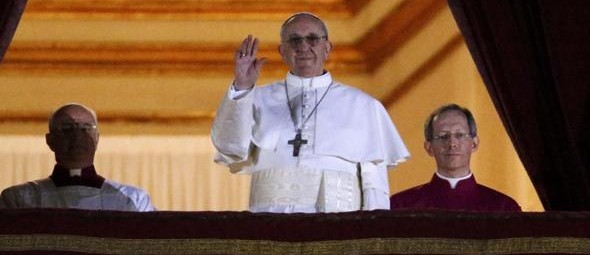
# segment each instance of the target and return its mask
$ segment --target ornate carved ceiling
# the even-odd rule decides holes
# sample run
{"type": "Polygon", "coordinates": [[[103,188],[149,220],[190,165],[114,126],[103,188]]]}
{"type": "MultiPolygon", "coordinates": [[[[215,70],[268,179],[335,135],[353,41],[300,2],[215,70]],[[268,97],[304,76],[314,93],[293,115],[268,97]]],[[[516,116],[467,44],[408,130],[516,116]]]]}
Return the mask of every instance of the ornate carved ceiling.
{"type": "MultiPolygon", "coordinates": [[[[69,73],[99,75],[136,75],[151,74],[177,76],[182,75],[192,75],[218,77],[230,77],[233,69],[233,61],[229,53],[234,51],[235,43],[224,41],[193,41],[171,40],[152,41],[114,40],[76,40],[68,39],[42,40],[15,40],[7,53],[0,69],[4,73],[17,74],[21,73],[34,74],[69,75],[69,73]]],[[[279,22],[292,13],[305,10],[315,13],[326,19],[336,20],[347,24],[361,16],[370,16],[371,1],[355,0],[68,0],[29,0],[23,19],[39,22],[46,20],[57,20],[66,22],[95,21],[163,22],[178,21],[238,22],[279,22]]],[[[332,42],[335,46],[327,67],[335,74],[371,74],[376,70],[439,12],[446,7],[446,0],[372,0],[377,1],[396,1],[392,8],[387,10],[372,24],[363,26],[359,36],[352,40],[335,38],[332,42]]],[[[134,123],[153,122],[157,123],[176,122],[207,122],[212,116],[211,112],[194,113],[188,112],[173,114],[109,112],[101,114],[101,122],[114,123],[127,122],[134,123]]],[[[260,55],[267,56],[268,60],[264,72],[281,75],[286,71],[276,51],[276,45],[268,44],[261,47],[260,55]]],[[[46,112],[0,112],[0,122],[46,122],[46,112]]],[[[392,100],[403,91],[403,87],[383,100],[392,100]]],[[[437,61],[435,56],[430,62],[437,61]]]]}
{"type": "MultiPolygon", "coordinates": [[[[58,72],[104,72],[176,74],[180,73],[226,75],[232,71],[233,61],[227,53],[234,51],[235,43],[183,42],[107,42],[67,41],[43,42],[15,42],[7,54],[3,68],[15,70],[58,72]]],[[[155,19],[162,18],[171,19],[192,18],[225,19],[282,19],[290,14],[304,9],[318,12],[320,16],[353,18],[368,1],[350,0],[297,1],[247,0],[102,0],[98,1],[82,0],[29,0],[26,12],[28,18],[37,19],[49,18],[80,19],[98,18],[103,19],[155,19]]],[[[398,49],[439,11],[446,5],[445,0],[405,0],[389,12],[374,27],[368,27],[363,36],[354,42],[341,44],[336,42],[329,67],[334,73],[367,72],[374,71],[386,59],[398,49]]],[[[274,45],[261,48],[261,55],[269,57],[269,69],[282,73],[284,72],[274,45]]]]}
{"type": "Polygon", "coordinates": [[[355,15],[370,1],[360,0],[29,0],[28,6],[28,12],[36,17],[45,18],[103,18],[107,19],[116,18],[147,19],[218,19],[222,20],[230,18],[244,20],[266,20],[270,19],[281,20],[292,13],[303,10],[316,13],[323,17],[349,18],[355,15]]]}

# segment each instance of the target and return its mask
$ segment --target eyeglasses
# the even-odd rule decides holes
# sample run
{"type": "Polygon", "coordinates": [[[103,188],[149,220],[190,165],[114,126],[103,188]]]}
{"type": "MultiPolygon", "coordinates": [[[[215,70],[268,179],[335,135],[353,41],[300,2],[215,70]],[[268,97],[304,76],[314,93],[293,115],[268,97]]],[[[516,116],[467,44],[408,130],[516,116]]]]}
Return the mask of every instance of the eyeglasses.
{"type": "Polygon", "coordinates": [[[91,133],[95,131],[96,131],[97,127],[98,126],[87,123],[66,123],[60,125],[56,127],[57,130],[62,133],[68,135],[68,134],[72,134],[77,130],[81,131],[85,133],[91,133]]]}
{"type": "Polygon", "coordinates": [[[458,140],[461,141],[467,140],[467,139],[471,138],[471,135],[468,133],[463,133],[459,132],[455,133],[448,132],[444,132],[439,134],[433,135],[433,140],[438,141],[442,141],[446,142],[451,140],[451,137],[453,137],[458,140]]]}
{"type": "Polygon", "coordinates": [[[315,35],[310,35],[303,37],[299,36],[295,37],[291,37],[287,40],[283,40],[283,42],[287,42],[290,47],[292,48],[296,48],[300,45],[305,41],[306,43],[312,47],[314,47],[318,45],[320,41],[320,40],[327,39],[327,36],[320,36],[322,37],[315,35]]]}

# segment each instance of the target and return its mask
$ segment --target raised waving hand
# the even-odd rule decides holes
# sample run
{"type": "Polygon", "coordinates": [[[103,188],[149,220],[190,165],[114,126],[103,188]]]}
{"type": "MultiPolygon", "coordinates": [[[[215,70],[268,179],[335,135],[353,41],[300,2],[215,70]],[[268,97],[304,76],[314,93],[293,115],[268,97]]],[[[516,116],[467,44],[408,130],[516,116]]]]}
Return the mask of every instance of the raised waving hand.
{"type": "Polygon", "coordinates": [[[234,88],[237,90],[244,90],[253,87],[258,79],[262,65],[266,62],[266,58],[257,58],[258,48],[259,43],[258,39],[252,36],[253,35],[248,35],[242,42],[240,47],[236,50],[234,60],[235,58],[235,69],[234,88]]]}

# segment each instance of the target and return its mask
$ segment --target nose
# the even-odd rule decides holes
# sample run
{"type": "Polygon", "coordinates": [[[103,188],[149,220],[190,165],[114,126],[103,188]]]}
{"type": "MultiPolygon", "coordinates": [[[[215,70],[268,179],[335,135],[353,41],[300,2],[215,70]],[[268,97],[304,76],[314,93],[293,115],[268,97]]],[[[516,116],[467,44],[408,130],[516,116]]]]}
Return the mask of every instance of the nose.
{"type": "Polygon", "coordinates": [[[449,147],[454,148],[456,148],[458,145],[460,141],[460,139],[453,136],[449,136],[451,137],[449,138],[448,143],[449,147]]]}
{"type": "Polygon", "coordinates": [[[75,142],[81,140],[82,134],[77,130],[74,131],[68,136],[69,140],[75,142]]]}
{"type": "Polygon", "coordinates": [[[71,133],[69,133],[67,137],[71,140],[74,141],[80,140],[88,134],[83,130],[78,128],[76,128],[72,130],[71,133]]]}
{"type": "Polygon", "coordinates": [[[309,49],[310,47],[311,49],[311,45],[307,39],[302,40],[297,46],[296,49],[298,51],[305,51],[309,49]]]}

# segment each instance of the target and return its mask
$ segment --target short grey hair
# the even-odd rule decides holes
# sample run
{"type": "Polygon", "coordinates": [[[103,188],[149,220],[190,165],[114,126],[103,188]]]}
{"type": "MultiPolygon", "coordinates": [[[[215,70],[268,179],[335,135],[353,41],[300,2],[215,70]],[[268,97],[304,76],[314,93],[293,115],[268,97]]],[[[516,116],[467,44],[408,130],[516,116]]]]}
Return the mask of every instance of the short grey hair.
{"type": "Polygon", "coordinates": [[[456,104],[448,104],[440,107],[435,110],[430,114],[425,123],[424,128],[424,133],[426,141],[432,141],[434,136],[433,132],[433,122],[435,118],[443,113],[450,111],[458,111],[464,114],[466,118],[469,130],[470,137],[477,137],[477,129],[476,122],[471,112],[466,108],[460,106],[456,104]]]}
{"type": "Polygon", "coordinates": [[[326,25],[323,20],[322,20],[316,15],[312,13],[308,12],[299,12],[292,15],[284,21],[284,22],[281,27],[280,34],[281,39],[283,39],[285,35],[284,36],[284,31],[287,26],[292,22],[302,17],[310,17],[316,20],[320,27],[323,33],[325,34],[326,38],[328,38],[328,30],[326,25]]]}
{"type": "Polygon", "coordinates": [[[54,127],[54,120],[56,113],[62,111],[67,108],[74,107],[79,107],[84,109],[88,111],[93,117],[93,118],[95,125],[98,125],[97,115],[95,111],[88,107],[82,104],[76,103],[69,103],[62,106],[61,106],[50,114],[49,117],[48,125],[49,131],[52,131],[54,127]]]}

